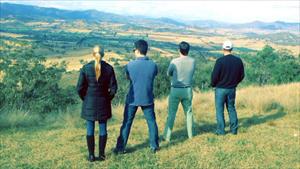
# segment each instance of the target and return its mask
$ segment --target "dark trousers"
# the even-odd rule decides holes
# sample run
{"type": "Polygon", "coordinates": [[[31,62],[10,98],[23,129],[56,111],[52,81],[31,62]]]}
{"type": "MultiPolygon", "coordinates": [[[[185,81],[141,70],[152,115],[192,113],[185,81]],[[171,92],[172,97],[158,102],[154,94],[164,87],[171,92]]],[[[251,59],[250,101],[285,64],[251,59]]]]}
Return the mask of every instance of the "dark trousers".
{"type": "Polygon", "coordinates": [[[224,104],[225,104],[229,115],[230,125],[230,131],[234,134],[236,134],[238,129],[238,122],[237,113],[235,107],[236,88],[230,89],[216,88],[215,91],[215,106],[216,110],[217,128],[217,134],[225,134],[225,129],[224,110],[224,104]]]}
{"type": "MultiPolygon", "coordinates": [[[[117,140],[117,143],[116,148],[119,150],[124,150],[126,146],[130,132],[131,127],[137,110],[139,106],[135,106],[126,104],[125,106],[124,113],[123,122],[120,130],[120,134],[117,140]]],[[[150,148],[153,149],[158,149],[159,145],[158,140],[158,130],[154,109],[154,104],[147,106],[140,106],[142,109],[146,120],[148,125],[148,129],[150,142],[150,148]]]]}

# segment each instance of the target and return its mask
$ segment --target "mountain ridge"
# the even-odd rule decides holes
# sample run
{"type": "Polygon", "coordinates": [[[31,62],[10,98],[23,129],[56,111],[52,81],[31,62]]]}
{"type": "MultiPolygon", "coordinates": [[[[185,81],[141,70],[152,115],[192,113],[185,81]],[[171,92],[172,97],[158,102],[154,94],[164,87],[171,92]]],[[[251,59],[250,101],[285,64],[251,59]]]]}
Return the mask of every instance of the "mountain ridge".
{"type": "Polygon", "coordinates": [[[178,21],[178,20],[166,17],[155,18],[144,16],[137,15],[133,16],[122,15],[100,11],[94,9],[84,10],[67,10],[50,7],[40,7],[36,6],[19,4],[8,3],[0,3],[0,8],[1,10],[0,15],[1,19],[8,18],[30,19],[34,20],[57,19],[75,20],[80,19],[85,20],[91,22],[98,21],[118,23],[127,23],[140,24],[144,21],[148,22],[149,26],[152,24],[159,24],[174,25],[180,27],[188,27],[193,26],[203,28],[226,28],[237,29],[250,28],[266,30],[299,30],[300,26],[300,23],[292,23],[281,21],[268,22],[264,22],[256,20],[251,22],[243,23],[230,23],[222,22],[214,20],[193,20],[189,21],[183,20],[178,21]],[[26,15],[23,14],[26,13],[26,15]]]}

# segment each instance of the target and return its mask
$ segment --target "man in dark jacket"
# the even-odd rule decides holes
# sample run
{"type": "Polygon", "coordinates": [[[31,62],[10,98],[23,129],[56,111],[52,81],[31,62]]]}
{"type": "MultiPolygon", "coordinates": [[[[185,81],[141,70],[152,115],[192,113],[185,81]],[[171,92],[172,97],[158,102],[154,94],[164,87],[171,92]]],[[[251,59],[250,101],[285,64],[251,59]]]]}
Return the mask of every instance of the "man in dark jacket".
{"type": "Polygon", "coordinates": [[[127,76],[130,81],[130,86],[129,91],[126,98],[126,102],[124,112],[124,116],[123,123],[120,130],[120,134],[117,140],[117,144],[115,150],[114,148],[114,153],[125,153],[125,149],[133,120],[134,120],[135,114],[139,106],[143,111],[145,119],[146,118],[148,126],[150,142],[150,148],[153,153],[157,151],[159,147],[158,140],[158,129],[155,116],[154,108],[154,104],[153,85],[154,79],[158,73],[157,66],[151,59],[146,56],[148,48],[147,42],[143,40],[139,40],[134,43],[135,47],[134,51],[136,59],[128,63],[125,70],[127,76]]]}
{"type": "Polygon", "coordinates": [[[231,54],[233,47],[232,43],[229,41],[225,41],[223,44],[223,50],[224,56],[219,58],[216,62],[211,76],[211,86],[216,87],[215,92],[215,104],[216,112],[217,126],[216,135],[224,135],[225,133],[224,107],[225,103],[227,110],[229,114],[230,124],[230,132],[233,134],[237,134],[238,130],[238,122],[237,113],[235,107],[236,88],[239,83],[243,80],[244,76],[244,68],[242,60],[238,57],[231,54]]]}

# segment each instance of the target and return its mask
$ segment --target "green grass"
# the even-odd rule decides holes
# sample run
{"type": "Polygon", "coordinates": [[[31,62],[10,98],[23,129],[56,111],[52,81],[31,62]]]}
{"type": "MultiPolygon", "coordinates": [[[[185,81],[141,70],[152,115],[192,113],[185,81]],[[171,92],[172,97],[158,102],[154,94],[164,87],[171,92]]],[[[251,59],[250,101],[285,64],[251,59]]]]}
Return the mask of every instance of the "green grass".
{"type": "MultiPolygon", "coordinates": [[[[141,111],[139,111],[133,124],[127,147],[129,153],[122,155],[113,155],[111,149],[115,146],[122,118],[122,106],[115,107],[113,111],[113,119],[108,122],[108,143],[106,151],[107,161],[90,163],[86,159],[87,151],[85,139],[85,127],[84,120],[80,119],[80,105],[75,106],[66,112],[62,112],[49,117],[35,125],[26,124],[0,128],[0,168],[126,168],[193,168],[265,168],[292,169],[300,167],[299,128],[299,91],[295,92],[299,87],[299,83],[279,86],[253,87],[238,90],[237,97],[237,105],[244,104],[238,110],[240,128],[238,135],[217,136],[213,134],[215,126],[215,118],[213,104],[213,92],[196,93],[194,97],[195,137],[188,140],[182,108],[180,108],[176,118],[175,125],[170,143],[160,142],[161,150],[155,154],[150,153],[148,147],[148,130],[141,111]]],[[[166,117],[167,99],[157,101],[156,106],[157,121],[160,133],[162,134],[166,117]]],[[[26,121],[27,117],[15,115],[11,117],[26,121]]],[[[227,112],[225,112],[225,117],[228,122],[227,112]]],[[[2,116],[0,122],[5,121],[2,116]]]]}

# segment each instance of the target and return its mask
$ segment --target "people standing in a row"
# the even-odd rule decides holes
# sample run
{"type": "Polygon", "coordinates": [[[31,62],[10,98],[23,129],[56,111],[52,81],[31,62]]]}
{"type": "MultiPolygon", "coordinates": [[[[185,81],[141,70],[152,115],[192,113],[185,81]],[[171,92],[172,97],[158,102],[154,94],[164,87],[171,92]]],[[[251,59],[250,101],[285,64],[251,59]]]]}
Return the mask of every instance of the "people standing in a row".
{"type": "MultiPolygon", "coordinates": [[[[88,157],[89,161],[95,161],[95,156],[94,151],[95,147],[94,130],[95,121],[99,121],[99,160],[105,160],[105,149],[107,138],[107,121],[111,116],[111,101],[117,91],[117,83],[114,72],[113,67],[101,60],[104,55],[104,50],[98,46],[95,46],[93,53],[94,60],[82,67],[77,86],[77,90],[80,97],[83,101],[82,111],[81,116],[86,120],[87,128],[87,143],[89,155],[88,157]]],[[[148,126],[150,149],[154,154],[159,148],[159,139],[154,106],[153,82],[158,72],[157,65],[147,56],[148,46],[147,42],[143,40],[139,40],[134,43],[134,52],[136,59],[128,63],[125,68],[126,77],[130,82],[129,90],[127,95],[124,109],[123,120],[116,146],[113,151],[115,154],[126,153],[126,146],[134,118],[138,108],[141,107],[148,126]]],[[[230,130],[232,134],[237,134],[238,130],[238,120],[235,105],[236,87],[244,79],[244,67],[241,59],[231,54],[234,45],[229,41],[225,41],[223,45],[223,51],[224,55],[216,61],[211,77],[211,86],[216,87],[215,92],[215,102],[217,125],[216,135],[225,135],[224,104],[225,104],[229,114],[230,122],[230,130]]],[[[168,114],[163,135],[163,140],[170,141],[176,115],[179,103],[182,104],[186,119],[187,132],[189,138],[193,138],[193,113],[192,109],[193,89],[193,76],[196,68],[195,59],[189,56],[190,45],[186,42],[179,43],[179,57],[172,60],[168,68],[167,75],[171,77],[171,89],[169,97],[168,114]]]]}

